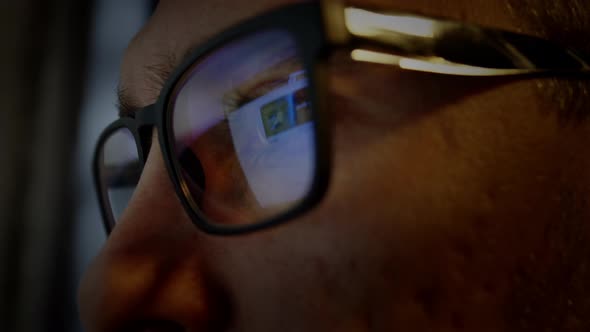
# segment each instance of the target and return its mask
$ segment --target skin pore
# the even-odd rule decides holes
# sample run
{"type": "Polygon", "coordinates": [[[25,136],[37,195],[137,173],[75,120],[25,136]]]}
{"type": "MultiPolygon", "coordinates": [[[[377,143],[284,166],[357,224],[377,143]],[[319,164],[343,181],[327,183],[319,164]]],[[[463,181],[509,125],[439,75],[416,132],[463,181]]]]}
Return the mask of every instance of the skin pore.
{"type": "MultiPolygon", "coordinates": [[[[331,183],[323,202],[308,214],[276,228],[237,237],[210,236],[199,231],[187,217],[171,186],[156,139],[153,145],[139,185],[127,209],[87,273],[80,288],[80,312],[86,331],[545,331],[590,331],[590,260],[589,156],[585,153],[590,133],[587,122],[572,126],[562,125],[546,100],[538,98],[538,81],[492,81],[403,72],[383,66],[355,63],[341,54],[335,54],[329,75],[329,115],[332,126],[333,165],[331,183]]],[[[145,68],[158,68],[170,60],[178,64],[187,51],[236,22],[292,1],[225,1],[161,0],[154,16],[129,47],[122,65],[121,84],[132,102],[141,107],[155,102],[163,81],[145,68]]],[[[533,34],[512,14],[502,0],[444,1],[422,0],[358,0],[355,4],[399,9],[533,34]]]]}

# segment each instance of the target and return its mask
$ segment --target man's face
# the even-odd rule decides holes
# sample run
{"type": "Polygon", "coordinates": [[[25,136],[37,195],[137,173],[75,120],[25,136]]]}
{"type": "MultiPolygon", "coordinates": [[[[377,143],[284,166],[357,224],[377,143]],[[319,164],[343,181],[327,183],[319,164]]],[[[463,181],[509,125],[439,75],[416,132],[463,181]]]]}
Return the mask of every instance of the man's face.
{"type": "MultiPolygon", "coordinates": [[[[80,292],[81,316],[88,331],[97,331],[215,331],[535,331],[549,327],[587,330],[581,303],[590,271],[584,268],[589,253],[586,197],[588,158],[581,156],[588,134],[588,128],[559,126],[556,115],[537,97],[541,81],[493,81],[474,78],[466,79],[405,72],[383,66],[357,63],[336,55],[329,72],[329,117],[332,130],[333,161],[331,184],[323,201],[309,213],[279,227],[242,236],[222,237],[203,234],[190,222],[173,190],[156,139],[133,199],[83,281],[80,292]]],[[[139,107],[155,102],[162,84],[145,70],[171,61],[179,63],[188,50],[237,22],[293,0],[216,1],[162,0],[150,22],[130,45],[122,65],[121,86],[139,107]]],[[[453,18],[518,31],[527,31],[502,0],[454,1],[406,0],[358,0],[356,5],[370,5],[453,18]]]]}

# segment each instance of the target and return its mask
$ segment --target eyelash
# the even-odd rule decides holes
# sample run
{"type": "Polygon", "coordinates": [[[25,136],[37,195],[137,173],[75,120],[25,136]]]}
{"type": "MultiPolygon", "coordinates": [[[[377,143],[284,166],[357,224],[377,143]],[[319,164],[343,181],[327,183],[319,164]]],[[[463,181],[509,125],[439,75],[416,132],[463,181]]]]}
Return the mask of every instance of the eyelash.
{"type": "Polygon", "coordinates": [[[283,85],[288,83],[291,74],[296,71],[302,70],[301,66],[296,57],[293,56],[282,60],[276,64],[271,68],[267,69],[269,73],[259,72],[263,77],[259,77],[260,81],[255,84],[251,84],[251,82],[246,82],[246,87],[242,88],[238,87],[223,97],[223,102],[226,113],[235,110],[252,101],[262,96],[278,86],[283,85]],[[265,78],[264,76],[268,74],[265,78]]]}
{"type": "Polygon", "coordinates": [[[280,79],[268,79],[259,83],[252,87],[246,90],[241,90],[237,89],[228,94],[223,98],[223,102],[224,108],[226,112],[230,112],[240,108],[241,107],[265,94],[266,92],[270,91],[277,86],[288,83],[288,78],[281,77],[280,79]]]}

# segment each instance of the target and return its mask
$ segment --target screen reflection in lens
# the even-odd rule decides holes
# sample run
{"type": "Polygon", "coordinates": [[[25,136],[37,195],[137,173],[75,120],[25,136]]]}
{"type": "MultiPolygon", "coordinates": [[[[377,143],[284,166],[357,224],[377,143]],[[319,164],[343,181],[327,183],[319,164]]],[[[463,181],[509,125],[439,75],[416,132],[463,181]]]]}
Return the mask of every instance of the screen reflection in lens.
{"type": "Polygon", "coordinates": [[[189,198],[214,223],[255,223],[287,212],[303,200],[310,191],[313,182],[315,159],[315,134],[312,108],[308,96],[308,76],[299,57],[295,41],[287,32],[274,30],[256,34],[237,40],[214,51],[190,68],[176,87],[171,105],[175,143],[174,150],[177,156],[189,198]],[[183,162],[187,153],[194,155],[190,159],[199,161],[199,165],[183,162]]]}

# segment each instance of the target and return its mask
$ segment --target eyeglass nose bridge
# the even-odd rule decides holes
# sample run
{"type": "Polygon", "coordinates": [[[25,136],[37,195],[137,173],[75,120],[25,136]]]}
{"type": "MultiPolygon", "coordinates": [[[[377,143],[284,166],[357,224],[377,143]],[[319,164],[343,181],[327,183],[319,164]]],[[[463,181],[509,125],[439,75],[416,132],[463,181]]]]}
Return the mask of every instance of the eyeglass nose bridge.
{"type": "Polygon", "coordinates": [[[156,113],[156,104],[151,104],[141,109],[137,110],[134,117],[136,121],[138,128],[146,126],[152,126],[156,125],[157,121],[156,113]]]}
{"type": "Polygon", "coordinates": [[[153,128],[157,126],[157,113],[155,104],[151,104],[139,110],[135,114],[135,119],[137,134],[138,143],[140,146],[142,163],[144,164],[152,144],[153,132],[153,128]]]}

